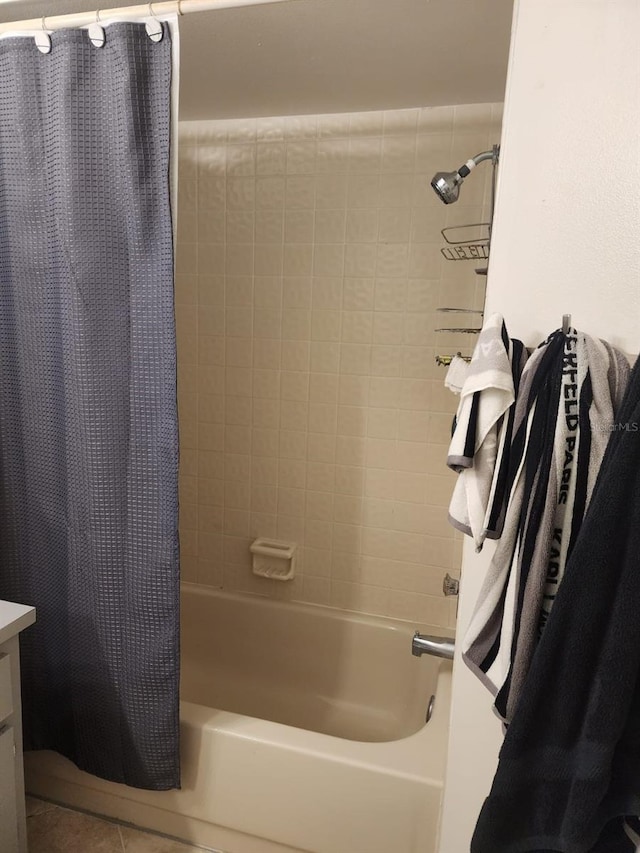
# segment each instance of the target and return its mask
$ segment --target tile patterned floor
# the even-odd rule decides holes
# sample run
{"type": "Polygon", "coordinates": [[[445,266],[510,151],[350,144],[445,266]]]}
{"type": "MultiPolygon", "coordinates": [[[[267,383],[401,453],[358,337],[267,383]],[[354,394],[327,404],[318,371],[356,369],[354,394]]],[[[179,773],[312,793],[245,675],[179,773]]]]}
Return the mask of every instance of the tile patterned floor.
{"type": "Polygon", "coordinates": [[[29,853],[202,853],[201,849],[149,833],[136,830],[60,807],[32,797],[27,797],[27,825],[29,853]]]}

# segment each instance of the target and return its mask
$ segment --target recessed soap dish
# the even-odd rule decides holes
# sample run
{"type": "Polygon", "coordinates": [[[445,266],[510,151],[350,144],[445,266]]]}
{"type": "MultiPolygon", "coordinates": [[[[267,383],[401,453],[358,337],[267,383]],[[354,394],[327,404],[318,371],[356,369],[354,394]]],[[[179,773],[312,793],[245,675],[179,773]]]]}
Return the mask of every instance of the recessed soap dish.
{"type": "Polygon", "coordinates": [[[294,577],[295,567],[296,544],[265,538],[258,538],[250,545],[250,551],[253,555],[252,568],[254,574],[269,579],[283,581],[290,580],[294,577]]]}

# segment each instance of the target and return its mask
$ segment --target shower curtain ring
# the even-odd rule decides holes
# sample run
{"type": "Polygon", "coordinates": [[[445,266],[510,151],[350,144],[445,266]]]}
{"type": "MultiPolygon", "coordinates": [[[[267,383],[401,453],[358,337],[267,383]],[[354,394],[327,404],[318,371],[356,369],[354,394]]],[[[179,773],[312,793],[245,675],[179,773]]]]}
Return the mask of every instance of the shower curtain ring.
{"type": "Polygon", "coordinates": [[[149,2],[148,7],[149,16],[153,19],[145,24],[146,30],[149,37],[153,42],[158,42],[162,40],[164,31],[163,26],[156,16],[153,10],[153,2],[149,2]]]}
{"type": "Polygon", "coordinates": [[[42,16],[41,23],[41,33],[35,32],[34,40],[37,48],[41,53],[46,54],[50,53],[52,48],[52,43],[51,38],[46,29],[46,16],[42,16]]]}
{"type": "Polygon", "coordinates": [[[98,9],[95,16],[95,22],[88,27],[88,33],[90,41],[95,47],[102,48],[106,43],[105,31],[101,24],[100,10],[98,9]]]}

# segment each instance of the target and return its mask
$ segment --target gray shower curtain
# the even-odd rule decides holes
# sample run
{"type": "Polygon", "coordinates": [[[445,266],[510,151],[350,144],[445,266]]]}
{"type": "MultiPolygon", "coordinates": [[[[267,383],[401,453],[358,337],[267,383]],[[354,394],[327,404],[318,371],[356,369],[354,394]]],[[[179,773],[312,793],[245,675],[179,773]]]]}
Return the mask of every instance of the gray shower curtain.
{"type": "Polygon", "coordinates": [[[171,42],[168,25],[159,44],[151,41],[142,24],[120,23],[106,27],[106,45],[94,48],[85,30],[53,32],[51,53],[41,54],[30,37],[0,40],[0,597],[37,606],[37,624],[22,635],[23,696],[26,749],[56,749],[89,773],[137,787],[165,789],[179,786],[178,725],[178,624],[177,437],[172,228],[169,191],[171,42]]]}

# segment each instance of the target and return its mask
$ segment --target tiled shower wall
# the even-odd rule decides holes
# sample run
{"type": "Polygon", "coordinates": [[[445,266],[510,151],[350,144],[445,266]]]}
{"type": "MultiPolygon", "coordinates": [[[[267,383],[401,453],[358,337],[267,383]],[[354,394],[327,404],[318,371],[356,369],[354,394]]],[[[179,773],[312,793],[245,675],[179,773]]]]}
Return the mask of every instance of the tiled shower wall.
{"type": "Polygon", "coordinates": [[[443,388],[444,369],[435,366],[436,353],[471,352],[474,336],[435,332],[440,326],[476,325],[478,316],[438,314],[437,307],[482,308],[484,280],[474,274],[474,263],[443,260],[441,227],[487,220],[491,167],[483,164],[466,182],[457,205],[443,206],[428,185],[434,171],[452,169],[500,139],[501,105],[474,105],[355,114],[181,123],[176,299],[181,443],[181,537],[183,578],[197,583],[441,625],[454,625],[456,605],[442,596],[442,575],[459,571],[461,540],[447,524],[447,506],[455,478],[443,464],[457,398],[443,388]],[[285,583],[254,577],[248,547],[257,535],[298,543],[297,577],[285,583]]]}

